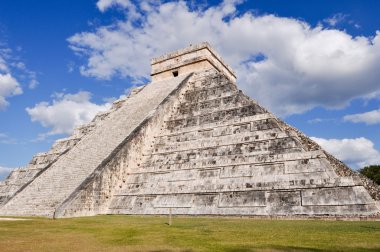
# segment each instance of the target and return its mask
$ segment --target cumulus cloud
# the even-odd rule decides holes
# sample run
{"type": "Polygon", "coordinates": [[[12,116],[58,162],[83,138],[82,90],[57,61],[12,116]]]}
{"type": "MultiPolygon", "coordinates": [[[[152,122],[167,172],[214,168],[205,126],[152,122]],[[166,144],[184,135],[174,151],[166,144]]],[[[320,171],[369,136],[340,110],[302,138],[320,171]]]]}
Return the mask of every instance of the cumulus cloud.
{"type": "Polygon", "coordinates": [[[4,180],[9,174],[13,169],[14,168],[9,168],[0,166],[0,181],[4,180]]]}
{"type": "Polygon", "coordinates": [[[9,98],[13,96],[22,94],[23,92],[21,83],[19,81],[21,78],[22,82],[29,81],[28,87],[32,89],[36,87],[38,83],[37,78],[37,74],[34,72],[29,70],[24,63],[20,61],[19,56],[15,55],[14,54],[12,49],[6,47],[4,44],[0,43],[0,110],[2,110],[8,106],[9,102],[7,98],[9,98]]]}
{"type": "Polygon", "coordinates": [[[368,112],[355,114],[347,115],[342,118],[346,121],[350,121],[356,123],[364,123],[368,125],[376,124],[380,124],[380,109],[376,109],[378,110],[373,110],[368,112]]]}
{"type": "Polygon", "coordinates": [[[374,147],[374,143],[368,139],[363,137],[351,139],[328,139],[313,137],[311,139],[317,142],[324,149],[346,163],[350,166],[354,168],[361,168],[367,165],[380,164],[380,153],[374,147]]]}
{"type": "Polygon", "coordinates": [[[17,95],[22,94],[22,90],[19,83],[10,73],[2,74],[0,72],[0,110],[5,108],[10,103],[5,98],[13,96],[17,95]]]}
{"type": "Polygon", "coordinates": [[[45,127],[52,129],[46,135],[63,134],[70,134],[76,126],[84,124],[92,120],[98,112],[108,110],[112,105],[108,103],[101,104],[91,103],[91,93],[83,91],[73,94],[69,94],[59,93],[55,94],[52,102],[41,102],[30,108],[26,108],[26,110],[33,122],[38,122],[45,127]]]}
{"type": "Polygon", "coordinates": [[[109,79],[115,76],[128,76],[141,81],[148,77],[150,72],[149,59],[167,52],[199,42],[208,41],[237,72],[239,86],[248,94],[279,115],[284,115],[304,112],[318,106],[330,108],[341,108],[347,105],[352,99],[364,97],[380,90],[378,82],[380,74],[380,32],[371,37],[353,37],[344,31],[326,28],[321,25],[314,27],[300,20],[269,15],[257,16],[250,12],[240,13],[236,7],[242,1],[225,1],[216,6],[194,10],[188,3],[181,1],[154,4],[150,1],[140,1],[136,3],[123,0],[100,0],[97,7],[102,11],[117,5],[122,6],[127,14],[125,18],[107,26],[100,26],[95,31],[78,33],[68,39],[70,46],[76,53],[86,56],[87,61],[79,68],[83,75],[104,79],[109,79]]]}

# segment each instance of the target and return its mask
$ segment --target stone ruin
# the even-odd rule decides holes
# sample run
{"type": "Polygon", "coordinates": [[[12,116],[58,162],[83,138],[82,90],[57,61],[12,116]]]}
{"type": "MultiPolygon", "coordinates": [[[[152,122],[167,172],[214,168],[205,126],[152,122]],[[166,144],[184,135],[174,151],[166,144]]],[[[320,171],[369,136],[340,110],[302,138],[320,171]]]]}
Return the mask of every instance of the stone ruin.
{"type": "Polygon", "coordinates": [[[234,72],[207,43],[202,43],[156,58],[152,60],[152,83],[134,90],[128,97],[115,101],[110,111],[99,113],[89,124],[78,127],[70,137],[56,141],[50,151],[35,155],[28,166],[14,170],[5,181],[0,182],[0,216],[31,216],[64,217],[87,216],[99,214],[159,214],[194,215],[281,216],[306,216],[311,217],[326,216],[361,217],[375,216],[379,214],[380,187],[354,171],[324,151],[321,147],[299,131],[283,122],[238,89],[234,72]]]}

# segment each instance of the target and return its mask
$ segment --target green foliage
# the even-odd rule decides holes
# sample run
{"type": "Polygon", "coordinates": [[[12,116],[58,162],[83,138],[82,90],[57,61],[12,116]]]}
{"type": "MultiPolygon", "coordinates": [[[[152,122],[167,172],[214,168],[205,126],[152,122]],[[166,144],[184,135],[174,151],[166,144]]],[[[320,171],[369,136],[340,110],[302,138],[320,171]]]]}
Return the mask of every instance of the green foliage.
{"type": "Polygon", "coordinates": [[[380,185],[380,165],[370,165],[372,166],[367,166],[360,170],[358,171],[362,174],[371,179],[376,183],[379,185],[380,185]]]}
{"type": "Polygon", "coordinates": [[[86,252],[109,251],[113,252],[126,251],[247,251],[344,251],[380,251],[380,221],[333,221],[311,220],[258,220],[246,218],[228,218],[174,217],[172,226],[167,225],[168,218],[157,216],[109,216],[103,216],[61,219],[54,220],[39,218],[32,218],[28,220],[12,221],[0,221],[0,252],[17,251],[52,251],[56,252],[71,251],[86,252]]]}

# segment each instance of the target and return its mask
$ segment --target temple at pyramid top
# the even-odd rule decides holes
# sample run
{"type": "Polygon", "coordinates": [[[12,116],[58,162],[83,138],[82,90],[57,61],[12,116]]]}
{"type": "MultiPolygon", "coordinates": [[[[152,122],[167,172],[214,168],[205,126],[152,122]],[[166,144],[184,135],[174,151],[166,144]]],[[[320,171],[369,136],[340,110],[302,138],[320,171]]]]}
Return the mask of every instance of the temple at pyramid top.
{"type": "Polygon", "coordinates": [[[114,102],[111,110],[97,114],[91,122],[76,129],[71,136],[56,141],[48,152],[36,154],[26,168],[15,169],[0,185],[0,216],[28,216],[69,217],[102,214],[162,214],[236,216],[345,217],[378,218],[380,210],[380,187],[372,181],[351,169],[328,153],[303,133],[287,124],[239,90],[234,72],[215,52],[206,42],[167,54],[152,60],[152,82],[133,90],[130,95],[114,102]]]}
{"type": "Polygon", "coordinates": [[[174,77],[182,74],[186,74],[202,70],[215,69],[227,76],[231,81],[236,82],[236,76],[234,72],[212,48],[207,42],[206,42],[195,45],[191,45],[188,47],[152,59],[151,62],[152,71],[151,73],[152,81],[157,81],[174,77]]]}

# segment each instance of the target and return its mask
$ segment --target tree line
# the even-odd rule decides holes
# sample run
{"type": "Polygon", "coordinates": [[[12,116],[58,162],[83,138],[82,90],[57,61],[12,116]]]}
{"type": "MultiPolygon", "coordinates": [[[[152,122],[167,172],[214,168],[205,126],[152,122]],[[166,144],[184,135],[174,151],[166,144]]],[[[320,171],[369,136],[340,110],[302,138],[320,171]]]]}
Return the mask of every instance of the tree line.
{"type": "Polygon", "coordinates": [[[367,166],[359,170],[360,173],[371,179],[376,183],[379,185],[380,185],[380,165],[369,165],[371,166],[367,166]]]}

